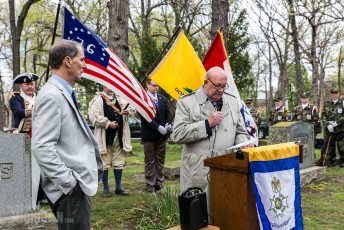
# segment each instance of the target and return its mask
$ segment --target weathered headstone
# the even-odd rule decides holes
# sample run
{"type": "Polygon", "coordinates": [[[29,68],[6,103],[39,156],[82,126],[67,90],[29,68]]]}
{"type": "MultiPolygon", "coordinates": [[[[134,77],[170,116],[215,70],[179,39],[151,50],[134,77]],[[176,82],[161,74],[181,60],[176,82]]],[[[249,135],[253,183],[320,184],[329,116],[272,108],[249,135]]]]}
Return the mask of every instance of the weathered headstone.
{"type": "Polygon", "coordinates": [[[0,202],[1,206],[0,211],[0,217],[19,215],[32,212],[32,191],[31,168],[31,150],[30,141],[26,134],[20,134],[0,133],[0,202]]]}
{"type": "Polygon", "coordinates": [[[269,128],[269,144],[276,144],[280,143],[289,142],[299,141],[303,146],[303,163],[300,163],[300,169],[303,169],[314,166],[314,125],[304,122],[281,122],[274,125],[269,128]]]}

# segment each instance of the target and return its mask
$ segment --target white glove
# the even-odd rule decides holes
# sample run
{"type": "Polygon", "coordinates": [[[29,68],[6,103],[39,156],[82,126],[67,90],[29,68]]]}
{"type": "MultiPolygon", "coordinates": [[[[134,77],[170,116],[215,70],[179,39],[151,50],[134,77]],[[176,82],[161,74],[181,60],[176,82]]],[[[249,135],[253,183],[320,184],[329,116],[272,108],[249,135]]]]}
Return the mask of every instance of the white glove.
{"type": "Polygon", "coordinates": [[[328,125],[327,127],[328,131],[332,133],[334,129],[333,125],[328,125]]]}
{"type": "Polygon", "coordinates": [[[171,131],[172,127],[170,124],[166,123],[164,129],[165,127],[166,132],[167,132],[171,131]]]}
{"type": "Polygon", "coordinates": [[[335,121],[331,124],[333,127],[333,128],[338,126],[337,122],[335,121]]]}
{"type": "Polygon", "coordinates": [[[161,125],[158,127],[158,131],[163,135],[165,135],[167,133],[166,129],[162,126],[161,125]]]}

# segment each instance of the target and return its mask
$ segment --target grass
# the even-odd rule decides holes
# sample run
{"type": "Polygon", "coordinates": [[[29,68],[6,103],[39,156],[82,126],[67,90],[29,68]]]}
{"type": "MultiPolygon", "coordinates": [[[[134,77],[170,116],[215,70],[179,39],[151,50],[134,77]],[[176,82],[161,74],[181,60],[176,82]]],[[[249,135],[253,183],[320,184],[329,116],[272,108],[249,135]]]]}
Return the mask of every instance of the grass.
{"type": "MultiPolygon", "coordinates": [[[[327,178],[319,183],[313,183],[302,188],[302,199],[303,217],[305,229],[310,229],[314,230],[319,229],[326,230],[333,229],[343,229],[344,224],[344,220],[342,214],[344,211],[344,168],[340,168],[337,166],[335,167],[327,168],[327,178]]],[[[318,159],[320,155],[320,151],[316,149],[317,159],[318,159]]]]}
{"type": "MultiPolygon", "coordinates": [[[[177,193],[179,193],[179,180],[166,180],[162,192],[150,194],[145,191],[146,187],[144,176],[144,157],[142,144],[138,143],[133,143],[133,153],[128,155],[126,159],[126,165],[123,171],[122,187],[130,191],[131,195],[127,197],[118,196],[113,193],[114,181],[113,172],[109,170],[109,185],[112,190],[112,196],[108,198],[102,197],[102,183],[99,184],[99,191],[92,199],[92,229],[109,229],[127,230],[138,229],[142,230],[147,229],[165,229],[177,225],[180,217],[175,215],[180,211],[177,208],[177,193]]],[[[181,145],[167,144],[166,162],[173,162],[181,159],[181,145]]]]}
{"type": "MultiPolygon", "coordinates": [[[[109,173],[109,182],[112,189],[112,196],[109,198],[102,197],[102,183],[99,184],[99,191],[92,199],[92,229],[110,230],[147,230],[166,229],[179,224],[179,213],[177,205],[177,194],[179,194],[179,180],[166,180],[164,184],[164,188],[160,193],[150,194],[145,191],[143,146],[139,143],[133,143],[133,153],[127,157],[123,175],[122,183],[123,187],[131,192],[131,195],[127,197],[116,196],[113,191],[114,185],[113,171],[109,173]]],[[[344,219],[341,214],[344,213],[344,169],[338,167],[327,168],[327,178],[321,182],[313,183],[302,188],[302,205],[304,226],[306,230],[332,230],[343,229],[344,223],[344,219]]],[[[168,144],[166,158],[166,162],[173,162],[181,159],[181,146],[174,144],[168,144]]],[[[320,151],[316,149],[316,154],[319,159],[320,151]]]]}

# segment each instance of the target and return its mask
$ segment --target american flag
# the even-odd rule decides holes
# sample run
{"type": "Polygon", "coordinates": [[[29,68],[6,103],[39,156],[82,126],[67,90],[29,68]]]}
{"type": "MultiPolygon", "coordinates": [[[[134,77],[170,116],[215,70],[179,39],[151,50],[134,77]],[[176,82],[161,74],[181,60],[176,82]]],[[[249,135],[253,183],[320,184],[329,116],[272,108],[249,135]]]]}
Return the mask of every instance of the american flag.
{"type": "Polygon", "coordinates": [[[157,112],[152,101],[145,91],[131,72],[112,50],[95,34],[82,23],[66,8],[64,8],[63,35],[63,39],[72,40],[76,41],[82,44],[85,50],[85,60],[87,68],[81,76],[85,78],[98,83],[112,90],[126,101],[132,106],[149,122],[151,122],[157,112]]]}

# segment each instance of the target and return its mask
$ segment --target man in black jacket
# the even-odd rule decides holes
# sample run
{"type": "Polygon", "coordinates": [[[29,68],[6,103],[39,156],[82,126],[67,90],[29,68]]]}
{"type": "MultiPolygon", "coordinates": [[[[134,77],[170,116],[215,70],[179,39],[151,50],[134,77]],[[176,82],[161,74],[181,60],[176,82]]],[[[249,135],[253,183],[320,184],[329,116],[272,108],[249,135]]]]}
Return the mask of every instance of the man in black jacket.
{"type": "Polygon", "coordinates": [[[152,80],[148,79],[146,83],[148,96],[149,95],[156,106],[157,112],[155,117],[151,123],[149,123],[141,116],[141,131],[142,141],[144,146],[145,162],[145,178],[147,186],[147,192],[151,192],[158,191],[162,188],[162,184],[164,180],[163,169],[165,161],[166,143],[167,135],[171,129],[171,125],[169,123],[171,119],[171,114],[167,104],[167,99],[162,95],[157,93],[159,88],[159,86],[152,80]]]}

